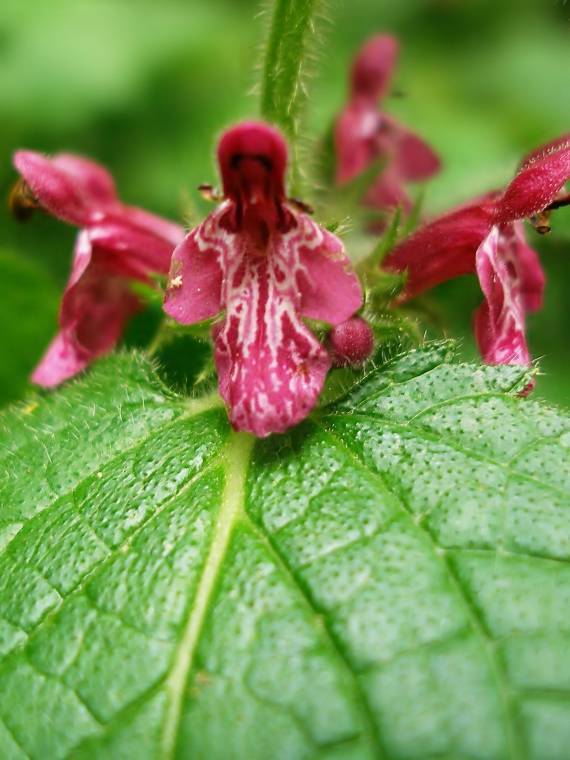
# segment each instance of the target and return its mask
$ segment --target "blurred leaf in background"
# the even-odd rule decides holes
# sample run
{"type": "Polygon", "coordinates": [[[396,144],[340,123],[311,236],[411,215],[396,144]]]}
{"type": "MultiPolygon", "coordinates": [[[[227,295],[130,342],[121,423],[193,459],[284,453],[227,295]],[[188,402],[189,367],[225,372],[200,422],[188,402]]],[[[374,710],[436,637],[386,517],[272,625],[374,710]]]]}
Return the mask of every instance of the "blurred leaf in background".
{"type": "Polygon", "coordinates": [[[2,319],[3,355],[0,364],[0,404],[20,397],[25,389],[28,376],[42,354],[56,329],[57,309],[59,294],[55,281],[39,264],[33,263],[11,251],[0,249],[0,319],[2,319]]]}
{"type": "MultiPolygon", "coordinates": [[[[207,206],[194,190],[200,182],[217,182],[211,151],[221,128],[241,117],[258,115],[256,98],[251,96],[263,22],[258,0],[142,0],[136,4],[114,0],[36,0],[32,3],[5,0],[0,17],[0,191],[6,195],[15,175],[10,167],[11,152],[21,146],[52,153],[64,149],[89,155],[110,167],[123,200],[189,223],[203,214],[207,206]]],[[[406,3],[332,0],[328,5],[330,26],[311,87],[308,114],[309,133],[317,139],[327,130],[344,100],[348,62],[361,41],[376,31],[391,31],[401,39],[402,52],[389,108],[393,114],[419,130],[443,155],[445,170],[426,190],[426,211],[433,214],[508,181],[523,153],[570,127],[569,5],[555,0],[513,0],[498,4],[489,0],[410,0],[406,3]]],[[[557,213],[551,238],[536,241],[549,277],[544,311],[530,318],[530,344],[545,373],[536,392],[553,401],[570,403],[568,340],[570,309],[566,295],[570,241],[570,210],[557,213]]],[[[66,282],[74,231],[39,215],[27,226],[18,226],[2,210],[0,241],[29,273],[37,265],[37,282],[51,278],[58,289],[66,282]]],[[[431,295],[446,334],[466,335],[465,354],[474,355],[470,335],[471,312],[481,298],[473,277],[445,285],[431,295]]],[[[26,359],[16,365],[4,359],[0,383],[0,402],[22,395],[28,370],[41,353],[40,333],[47,341],[55,328],[55,305],[50,315],[38,308],[36,338],[25,341],[16,331],[8,339],[12,345],[26,342],[26,359]]],[[[0,316],[6,335],[17,328],[17,297],[2,298],[0,316]]],[[[16,274],[5,273],[2,288],[16,292],[21,286],[16,274]]]]}

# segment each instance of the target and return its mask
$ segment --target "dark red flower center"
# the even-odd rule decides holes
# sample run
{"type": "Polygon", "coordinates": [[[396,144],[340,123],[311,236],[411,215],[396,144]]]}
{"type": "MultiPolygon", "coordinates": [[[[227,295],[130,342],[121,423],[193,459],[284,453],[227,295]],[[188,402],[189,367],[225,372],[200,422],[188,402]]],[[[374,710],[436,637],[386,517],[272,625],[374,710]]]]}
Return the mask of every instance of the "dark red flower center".
{"type": "Polygon", "coordinates": [[[222,137],[218,150],[218,157],[223,183],[224,196],[234,202],[228,214],[227,225],[234,231],[238,230],[249,237],[253,250],[264,251],[272,231],[287,229],[291,222],[291,215],[285,207],[284,179],[287,157],[286,145],[281,135],[269,125],[253,122],[245,122],[227,131],[222,137]]]}

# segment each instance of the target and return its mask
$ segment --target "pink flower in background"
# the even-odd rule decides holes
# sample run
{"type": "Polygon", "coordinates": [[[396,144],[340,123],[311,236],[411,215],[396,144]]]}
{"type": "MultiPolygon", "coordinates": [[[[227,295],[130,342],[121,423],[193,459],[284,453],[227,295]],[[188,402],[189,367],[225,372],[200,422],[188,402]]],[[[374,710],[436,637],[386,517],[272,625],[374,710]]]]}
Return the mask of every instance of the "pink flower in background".
{"type": "Polygon", "coordinates": [[[352,68],[348,103],[338,118],[335,129],[335,146],[337,162],[336,179],[339,184],[350,181],[378,160],[384,164],[378,177],[364,198],[367,205],[382,210],[400,206],[407,212],[412,205],[405,188],[406,182],[426,180],[439,171],[441,163],[434,151],[418,136],[387,114],[378,110],[379,104],[387,95],[398,52],[398,41],[390,35],[378,35],[366,42],[355,59],[352,68]]]}
{"type": "Polygon", "coordinates": [[[225,308],[224,320],[214,326],[215,356],[220,392],[229,409],[230,420],[235,429],[249,431],[261,437],[283,431],[302,420],[315,405],[332,359],[302,320],[302,316],[336,325],[345,321],[361,306],[362,292],[339,239],[315,223],[285,197],[284,180],[287,159],[286,144],[278,131],[263,123],[245,122],[227,131],[219,141],[218,156],[225,200],[174,251],[165,307],[167,313],[182,324],[192,324],[215,316],[225,308]]]}
{"type": "Polygon", "coordinates": [[[541,308],[545,279],[538,255],[526,244],[522,219],[541,213],[556,202],[557,197],[570,177],[570,132],[531,153],[523,161],[516,176],[503,193],[493,193],[435,219],[393,249],[384,262],[386,269],[409,272],[404,299],[408,299],[439,283],[460,275],[476,271],[485,299],[475,314],[474,325],[477,342],[484,360],[490,364],[513,364],[530,365],[530,356],[526,340],[525,314],[541,308]]]}
{"type": "Polygon", "coordinates": [[[34,208],[40,208],[56,217],[81,228],[76,242],[71,274],[62,299],[59,321],[60,329],[32,376],[33,382],[44,387],[55,386],[83,370],[94,359],[112,350],[122,334],[127,321],[140,307],[139,299],[131,292],[129,284],[132,280],[149,283],[151,273],[167,273],[173,248],[183,239],[184,232],[182,227],[137,208],[124,205],[118,199],[112,178],[104,168],[86,159],[61,153],[52,159],[31,151],[18,151],[14,157],[14,165],[21,175],[19,191],[23,203],[19,206],[17,197],[15,210],[22,216],[34,208]]]}

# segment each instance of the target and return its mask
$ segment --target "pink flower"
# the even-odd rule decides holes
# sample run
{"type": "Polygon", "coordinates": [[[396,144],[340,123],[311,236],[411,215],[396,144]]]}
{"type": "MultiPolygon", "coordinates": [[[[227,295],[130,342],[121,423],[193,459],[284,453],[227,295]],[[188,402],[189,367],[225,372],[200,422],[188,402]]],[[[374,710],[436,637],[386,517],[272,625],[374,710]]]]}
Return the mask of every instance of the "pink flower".
{"type": "Polygon", "coordinates": [[[18,151],[14,157],[14,164],[22,178],[17,189],[19,196],[11,198],[20,217],[33,208],[40,208],[56,217],[81,228],[76,243],[71,274],[63,295],[59,319],[60,329],[32,376],[33,382],[44,387],[55,386],[83,370],[94,359],[112,350],[121,336],[127,321],[141,306],[139,300],[131,291],[129,285],[131,280],[149,283],[151,273],[167,273],[173,248],[185,236],[182,227],[137,208],[124,205],[118,199],[112,178],[104,168],[86,159],[62,153],[51,159],[31,151],[18,151]]]}
{"type": "Polygon", "coordinates": [[[378,111],[379,102],[387,95],[398,52],[398,41],[390,35],[379,35],[370,39],[361,49],[355,60],[352,68],[348,103],[338,118],[335,129],[335,145],[337,160],[336,180],[340,184],[350,181],[377,161],[385,163],[380,174],[365,197],[366,204],[382,210],[400,205],[406,211],[410,210],[412,204],[404,186],[406,182],[424,180],[429,178],[440,170],[440,162],[438,156],[422,139],[388,115],[378,111]]]}
{"type": "Polygon", "coordinates": [[[537,253],[526,244],[522,219],[544,212],[551,204],[556,205],[556,198],[570,177],[570,132],[535,151],[524,159],[515,177],[503,193],[493,193],[435,219],[393,249],[383,264],[388,269],[409,272],[404,299],[408,299],[450,278],[473,272],[477,273],[485,300],[476,313],[474,322],[476,338],[484,360],[490,364],[512,364],[531,365],[525,334],[525,314],[541,308],[545,279],[537,253]]]}
{"type": "Polygon", "coordinates": [[[261,437],[286,430],[304,418],[315,405],[331,362],[330,356],[302,320],[302,316],[336,325],[348,319],[362,304],[362,292],[339,239],[315,223],[285,198],[284,179],[287,157],[286,146],[280,133],[263,123],[245,122],[227,131],[219,141],[218,156],[225,199],[218,208],[187,236],[174,252],[164,310],[182,324],[192,324],[215,316],[225,308],[225,318],[214,326],[215,356],[220,392],[229,409],[230,422],[236,429],[250,431],[261,437]]]}

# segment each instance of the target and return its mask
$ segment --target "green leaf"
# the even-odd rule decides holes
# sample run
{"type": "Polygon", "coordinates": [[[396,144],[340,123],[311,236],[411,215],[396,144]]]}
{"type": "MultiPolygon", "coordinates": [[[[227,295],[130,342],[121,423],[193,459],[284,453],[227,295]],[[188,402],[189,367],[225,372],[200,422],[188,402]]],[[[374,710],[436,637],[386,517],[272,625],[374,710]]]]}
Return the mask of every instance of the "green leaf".
{"type": "Polygon", "coordinates": [[[261,87],[261,113],[264,118],[280,126],[288,137],[292,150],[291,184],[293,193],[299,193],[298,146],[300,119],[307,96],[306,81],[315,52],[317,38],[316,19],[323,0],[274,0],[267,36],[262,72],[261,87]]]}
{"type": "Polygon", "coordinates": [[[28,377],[45,350],[57,327],[57,313],[59,294],[56,284],[44,270],[37,264],[6,250],[0,250],[0,319],[2,326],[2,359],[0,363],[0,405],[20,397],[28,383],[28,377]]]}
{"type": "Polygon", "coordinates": [[[1,758],[260,758],[450,758],[565,758],[570,737],[570,504],[570,418],[514,394],[529,381],[523,368],[451,364],[450,344],[435,344],[400,356],[360,378],[341,399],[288,434],[261,441],[231,432],[216,396],[186,400],[165,389],[146,360],[125,354],[101,362],[83,379],[42,400],[9,410],[0,419],[0,656],[0,754],[1,758]]]}

